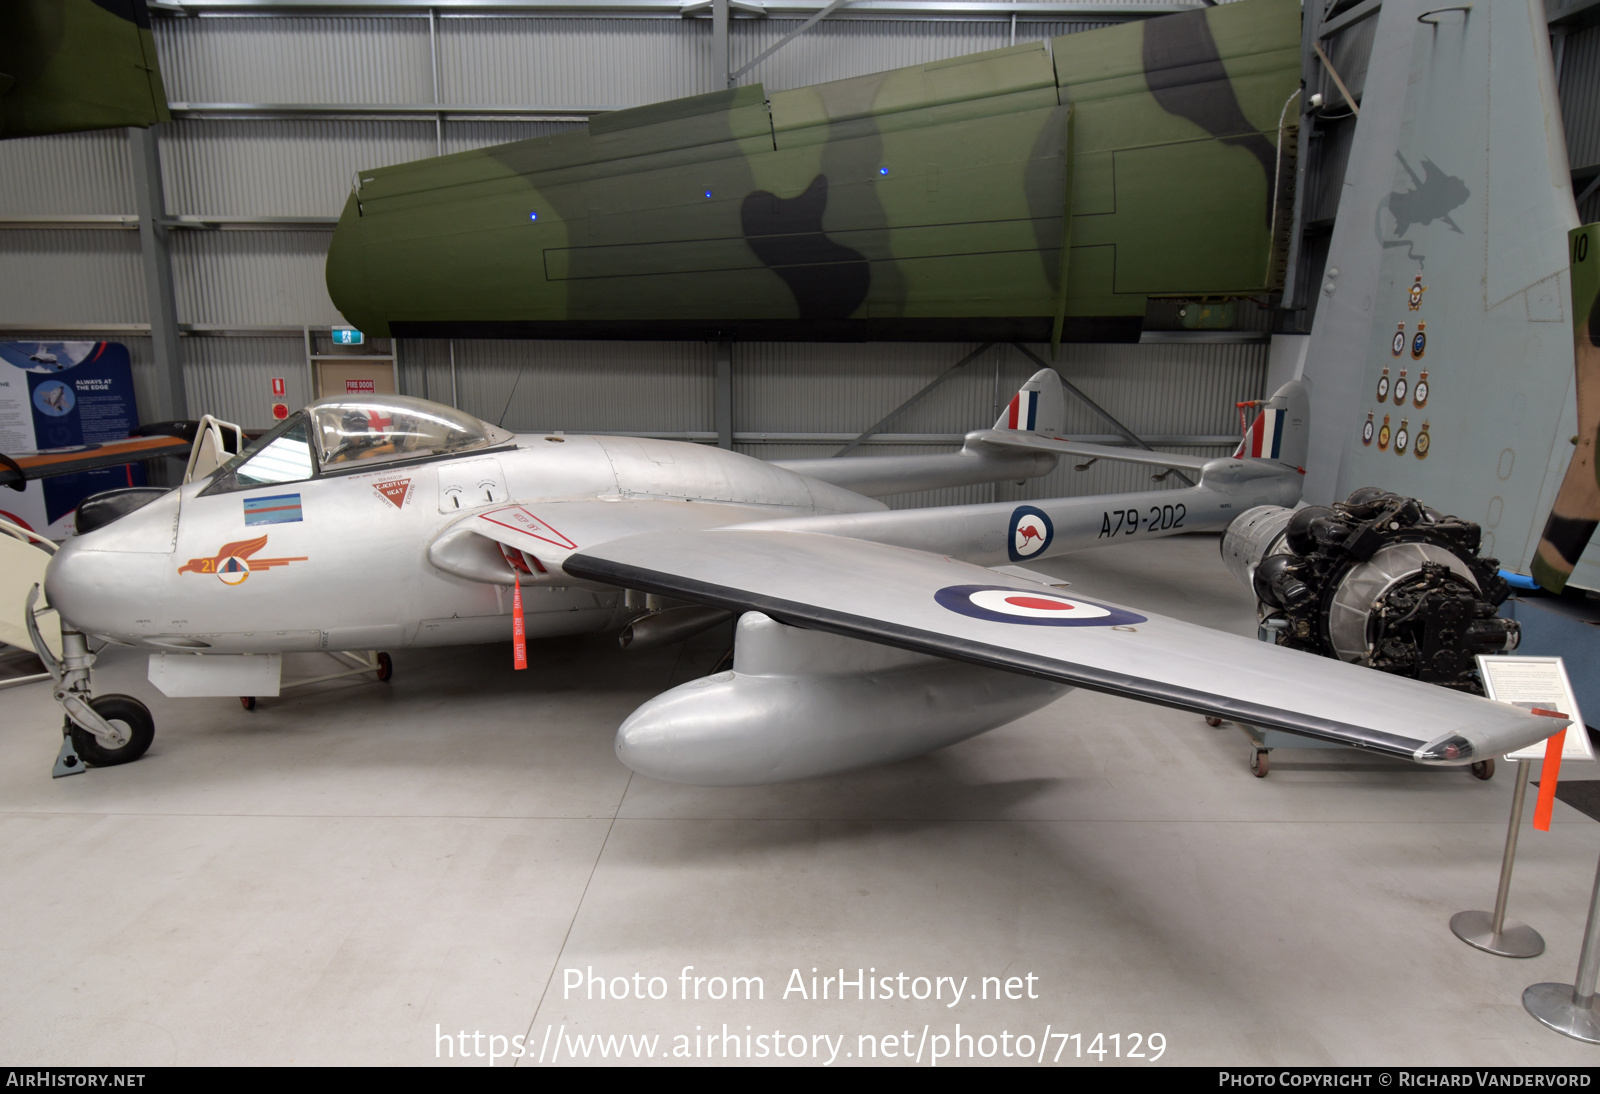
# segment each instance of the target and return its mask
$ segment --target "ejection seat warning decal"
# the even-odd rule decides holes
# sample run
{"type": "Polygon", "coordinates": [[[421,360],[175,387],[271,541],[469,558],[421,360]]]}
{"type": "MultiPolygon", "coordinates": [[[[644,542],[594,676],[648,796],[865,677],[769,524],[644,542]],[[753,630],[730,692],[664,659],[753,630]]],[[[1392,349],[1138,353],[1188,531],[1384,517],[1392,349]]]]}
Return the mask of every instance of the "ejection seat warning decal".
{"type": "Polygon", "coordinates": [[[254,572],[307,560],[308,556],[269,558],[253,558],[252,556],[267,545],[268,535],[263,535],[255,539],[225,543],[213,557],[192,558],[178,569],[178,573],[216,574],[226,585],[240,585],[254,572]]]}
{"type": "Polygon", "coordinates": [[[1019,561],[1042,554],[1049,546],[1053,538],[1053,525],[1048,516],[1041,510],[1031,506],[1020,506],[1013,512],[1010,522],[1008,545],[1009,555],[1012,561],[1019,561]]]}
{"type": "Polygon", "coordinates": [[[398,509],[402,509],[409,498],[411,480],[407,478],[372,483],[373,489],[382,497],[398,509]]]}
{"type": "Polygon", "coordinates": [[[303,519],[301,497],[298,493],[243,499],[244,524],[248,527],[270,524],[301,522],[303,519]]]}
{"type": "Polygon", "coordinates": [[[947,609],[962,615],[986,621],[1039,626],[1072,627],[1093,627],[1124,626],[1146,622],[1147,617],[1123,610],[1046,590],[1025,590],[1009,587],[974,585],[960,585],[940,589],[935,594],[935,601],[947,609]]]}
{"type": "Polygon", "coordinates": [[[544,542],[570,550],[576,550],[578,545],[521,506],[514,505],[484,513],[478,518],[492,524],[519,532],[544,542]]]}

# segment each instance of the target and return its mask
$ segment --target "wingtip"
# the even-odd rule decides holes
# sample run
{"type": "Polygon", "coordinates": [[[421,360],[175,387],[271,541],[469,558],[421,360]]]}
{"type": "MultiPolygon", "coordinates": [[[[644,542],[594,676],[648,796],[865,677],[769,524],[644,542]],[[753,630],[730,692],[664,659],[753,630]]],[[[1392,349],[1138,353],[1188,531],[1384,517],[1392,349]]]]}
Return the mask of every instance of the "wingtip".
{"type": "Polygon", "coordinates": [[[1459,766],[1506,754],[1536,743],[1573,724],[1570,719],[1527,714],[1516,708],[1509,708],[1516,711],[1516,716],[1470,726],[1458,726],[1430,740],[1412,754],[1415,761],[1422,764],[1438,766],[1459,766]]]}

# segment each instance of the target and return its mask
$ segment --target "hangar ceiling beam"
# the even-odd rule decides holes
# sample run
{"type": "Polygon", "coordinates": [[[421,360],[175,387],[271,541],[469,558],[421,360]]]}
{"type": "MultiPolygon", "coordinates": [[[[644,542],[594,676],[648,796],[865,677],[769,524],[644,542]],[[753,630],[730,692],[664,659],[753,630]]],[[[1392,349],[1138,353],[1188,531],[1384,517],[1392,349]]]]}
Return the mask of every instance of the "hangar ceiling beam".
{"type": "Polygon", "coordinates": [[[995,342],[986,342],[965,356],[862,433],[832,455],[836,458],[846,456],[882,430],[884,426],[921,401],[955,375],[960,369],[977,359],[994,346],[995,342]]]}
{"type": "MultiPolygon", "coordinates": [[[[822,20],[851,0],[831,0],[828,4],[794,30],[786,34],[751,61],[738,70],[729,74],[728,85],[733,86],[737,80],[798,36],[809,30],[822,20]]],[[[1014,36],[1014,12],[1013,14],[1013,38],[1014,36]]]]}
{"type": "Polygon", "coordinates": [[[1374,15],[1380,10],[1382,0],[1362,0],[1364,1],[1323,22],[1317,30],[1317,37],[1323,39],[1331,38],[1346,28],[1374,15]]]}
{"type": "Polygon", "coordinates": [[[156,386],[157,404],[152,413],[152,421],[175,420],[188,418],[184,369],[168,240],[159,144],[159,125],[147,128],[133,127],[128,129],[133,172],[133,185],[139,228],[142,272],[144,277],[153,355],[160,373],[156,386]]]}
{"type": "Polygon", "coordinates": [[[489,119],[583,123],[592,115],[626,108],[637,104],[560,106],[475,104],[383,103],[222,103],[176,102],[168,105],[174,118],[199,118],[276,119],[306,117],[353,118],[382,117],[397,120],[431,120],[440,116],[463,120],[489,119]]]}
{"type": "MultiPolygon", "coordinates": [[[[209,14],[350,14],[423,16],[432,8],[442,17],[528,15],[637,18],[643,16],[677,17],[709,10],[696,5],[687,10],[680,0],[604,0],[590,5],[569,0],[363,0],[195,0],[188,2],[154,0],[148,5],[153,12],[174,15],[209,14]]],[[[1207,7],[1205,0],[1178,0],[1157,4],[1075,2],[999,3],[970,0],[852,0],[849,15],[856,17],[884,17],[1009,19],[1013,14],[1023,19],[1112,21],[1137,20],[1207,7]]],[[[765,15],[785,17],[810,16],[829,6],[830,0],[772,0],[758,7],[765,15]]],[[[732,0],[734,8],[749,11],[759,6],[732,0]]]]}
{"type": "Polygon", "coordinates": [[[733,84],[729,38],[729,0],[711,0],[713,20],[713,39],[714,87],[725,88],[733,84]]]}

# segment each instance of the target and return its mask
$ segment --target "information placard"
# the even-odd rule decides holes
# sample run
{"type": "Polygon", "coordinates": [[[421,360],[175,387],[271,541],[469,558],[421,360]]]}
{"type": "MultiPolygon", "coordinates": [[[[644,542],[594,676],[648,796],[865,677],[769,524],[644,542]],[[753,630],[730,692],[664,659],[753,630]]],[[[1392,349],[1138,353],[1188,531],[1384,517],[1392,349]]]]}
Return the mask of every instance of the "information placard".
{"type": "MultiPolygon", "coordinates": [[[[1506,656],[1479,656],[1477,661],[1488,698],[1530,709],[1536,708],[1557,711],[1568,716],[1573,723],[1565,737],[1562,752],[1562,761],[1595,761],[1595,755],[1565,669],[1563,659],[1558,657],[1506,656]]],[[[1538,761],[1544,757],[1545,744],[1541,742],[1506,755],[1506,759],[1538,761]]]]}
{"type": "MultiPolygon", "coordinates": [[[[116,342],[0,342],[0,451],[12,456],[52,450],[75,451],[126,438],[138,422],[128,347],[116,342]]],[[[144,467],[131,464],[29,481],[23,492],[0,491],[0,517],[56,540],[72,533],[74,509],[85,497],[108,489],[145,484],[144,467]]]]}

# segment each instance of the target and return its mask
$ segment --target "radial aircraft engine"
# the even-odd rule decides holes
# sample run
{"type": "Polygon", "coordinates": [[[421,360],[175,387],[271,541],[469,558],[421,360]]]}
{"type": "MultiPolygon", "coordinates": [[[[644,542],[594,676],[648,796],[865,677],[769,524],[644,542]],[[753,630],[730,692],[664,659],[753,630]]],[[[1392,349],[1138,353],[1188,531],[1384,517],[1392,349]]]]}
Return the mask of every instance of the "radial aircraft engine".
{"type": "Polygon", "coordinates": [[[678,638],[738,613],[732,669],[677,687],[645,703],[619,727],[615,749],[626,765],[654,777],[703,784],[752,784],[813,776],[921,754],[1014,720],[1077,686],[1290,731],[1430,763],[1464,763],[1545,738],[1554,723],[1518,709],[1063,591],[1059,580],[1017,566],[1076,549],[1226,527],[1235,515],[1258,505],[1292,505],[1299,493],[1308,415],[1305,388],[1292,382],[1267,402],[1236,456],[1210,459],[1064,441],[1062,382],[1047,368],[1022,387],[993,429],[973,431],[955,454],[766,463],[712,446],[622,437],[511,434],[450,408],[402,396],[335,397],[310,404],[220,467],[119,516],[116,504],[88,507],[109,520],[68,540],[53,557],[43,586],[62,623],[62,658],[36,640],[67,713],[68,743],[92,766],[136,760],[154,735],[149,713],[131,697],[93,695],[91,639],[149,649],[151,680],[169,696],[276,695],[283,653],[437,646],[512,640],[515,657],[526,659],[525,638],[621,630],[639,644],[678,638]],[[1138,493],[891,511],[876,498],[915,489],[1040,476],[1063,454],[1135,461],[1192,476],[1195,486],[1138,493]]]}

